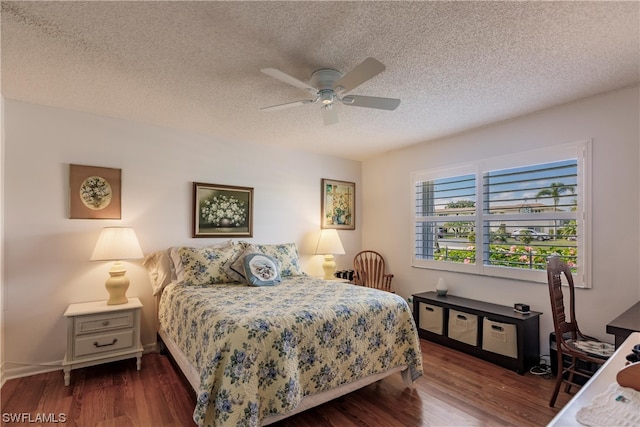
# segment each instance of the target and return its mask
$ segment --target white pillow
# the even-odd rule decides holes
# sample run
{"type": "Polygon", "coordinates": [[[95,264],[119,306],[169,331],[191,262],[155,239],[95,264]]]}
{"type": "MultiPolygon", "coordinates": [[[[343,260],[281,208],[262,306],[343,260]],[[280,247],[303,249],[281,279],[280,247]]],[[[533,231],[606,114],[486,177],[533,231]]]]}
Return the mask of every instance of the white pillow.
{"type": "Polygon", "coordinates": [[[169,255],[168,250],[163,250],[148,254],[144,260],[143,265],[147,270],[152,286],[154,296],[158,294],[162,289],[172,281],[172,276],[171,261],[169,255]]]}

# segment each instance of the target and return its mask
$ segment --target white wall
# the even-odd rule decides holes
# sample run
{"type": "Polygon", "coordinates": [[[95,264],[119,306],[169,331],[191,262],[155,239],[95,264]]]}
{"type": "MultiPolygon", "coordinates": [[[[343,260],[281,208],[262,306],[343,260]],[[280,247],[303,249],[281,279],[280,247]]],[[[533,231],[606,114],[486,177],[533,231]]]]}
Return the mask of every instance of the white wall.
{"type": "MultiPolygon", "coordinates": [[[[296,242],[306,273],[322,276],[322,258],[313,254],[319,233],[321,178],[356,181],[359,205],[360,162],[296,151],[265,147],[251,143],[235,143],[200,135],[7,100],[4,113],[5,125],[4,254],[6,311],[4,315],[5,363],[8,377],[58,368],[65,352],[66,328],[63,313],[69,303],[106,299],[105,282],[110,263],[88,262],[102,226],[118,225],[134,227],[145,253],[181,244],[199,246],[212,243],[215,239],[191,239],[192,181],[254,187],[254,237],[248,241],[263,243],[296,242]],[[122,221],[68,219],[68,168],[70,163],[122,169],[122,221]]],[[[127,295],[140,297],[144,305],[142,343],[148,346],[155,342],[153,300],[147,274],[140,262],[129,262],[127,268],[131,284],[127,295]]],[[[335,257],[339,269],[348,268],[361,243],[360,212],[358,208],[356,231],[339,231],[347,254],[335,257]]]]}
{"type": "Polygon", "coordinates": [[[593,288],[577,290],[577,317],[584,332],[613,343],[613,337],[606,334],[606,324],[640,299],[640,215],[639,88],[633,87],[576,102],[445,139],[422,144],[376,157],[363,162],[362,190],[363,206],[363,248],[379,249],[387,258],[390,270],[395,274],[394,282],[398,293],[405,298],[414,293],[434,290],[438,277],[445,276],[451,294],[510,306],[516,302],[529,303],[534,310],[543,312],[540,327],[541,351],[548,352],[548,333],[553,330],[547,286],[542,284],[436,271],[411,267],[412,247],[410,172],[414,171],[460,163],[481,157],[490,157],[547,146],[592,139],[593,143],[593,240],[593,288]]]}

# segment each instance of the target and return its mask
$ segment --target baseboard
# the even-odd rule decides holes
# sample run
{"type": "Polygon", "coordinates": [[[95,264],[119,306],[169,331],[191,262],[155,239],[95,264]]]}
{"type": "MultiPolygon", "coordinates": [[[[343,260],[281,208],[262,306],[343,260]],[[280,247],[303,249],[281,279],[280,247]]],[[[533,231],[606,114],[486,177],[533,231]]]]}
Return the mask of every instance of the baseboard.
{"type": "Polygon", "coordinates": [[[4,370],[3,381],[5,381],[19,378],[61,370],[62,370],[62,360],[58,361],[50,362],[35,365],[25,364],[18,364],[9,362],[5,362],[7,366],[4,370]],[[15,367],[11,367],[11,365],[15,365],[15,367]]]}
{"type": "Polygon", "coordinates": [[[156,342],[152,343],[143,345],[143,353],[145,354],[147,353],[158,352],[158,343],[156,342]]]}
{"type": "MultiPolygon", "coordinates": [[[[59,361],[47,362],[39,364],[17,363],[6,362],[0,365],[1,374],[1,383],[0,388],[8,380],[14,379],[57,371],[62,371],[62,360],[59,361]],[[13,367],[10,365],[16,365],[13,367]]],[[[143,345],[143,354],[157,352],[157,342],[143,345]]]]}

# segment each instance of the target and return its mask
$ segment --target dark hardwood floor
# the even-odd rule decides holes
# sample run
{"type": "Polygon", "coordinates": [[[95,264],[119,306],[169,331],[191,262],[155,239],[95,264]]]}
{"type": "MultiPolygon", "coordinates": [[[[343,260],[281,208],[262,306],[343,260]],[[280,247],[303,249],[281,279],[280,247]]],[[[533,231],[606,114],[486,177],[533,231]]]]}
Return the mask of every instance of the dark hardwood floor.
{"type": "MultiPolygon", "coordinates": [[[[417,380],[413,389],[405,388],[399,375],[395,375],[340,398],[274,424],[278,427],[319,426],[408,426],[545,426],[571,397],[561,391],[555,408],[548,408],[548,400],[552,390],[553,380],[529,374],[523,376],[459,352],[422,340],[423,359],[425,374],[417,380]]],[[[39,416],[64,418],[65,423],[27,423],[36,426],[63,425],[85,427],[102,426],[106,427],[191,426],[195,395],[167,357],[155,353],[143,355],[142,371],[136,371],[135,359],[72,371],[70,387],[64,387],[62,370],[9,381],[1,389],[2,425],[28,425],[8,422],[6,417],[17,414],[27,414],[34,420],[39,416]]]]}

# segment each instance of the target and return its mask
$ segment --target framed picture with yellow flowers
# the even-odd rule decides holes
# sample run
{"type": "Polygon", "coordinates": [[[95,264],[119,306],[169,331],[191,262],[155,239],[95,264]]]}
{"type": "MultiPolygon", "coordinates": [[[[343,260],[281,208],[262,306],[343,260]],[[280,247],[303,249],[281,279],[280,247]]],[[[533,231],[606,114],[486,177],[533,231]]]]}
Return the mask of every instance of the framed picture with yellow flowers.
{"type": "Polygon", "coordinates": [[[321,228],[326,229],[334,228],[332,229],[355,230],[356,209],[355,202],[355,183],[328,179],[322,179],[321,219],[321,228]]]}

